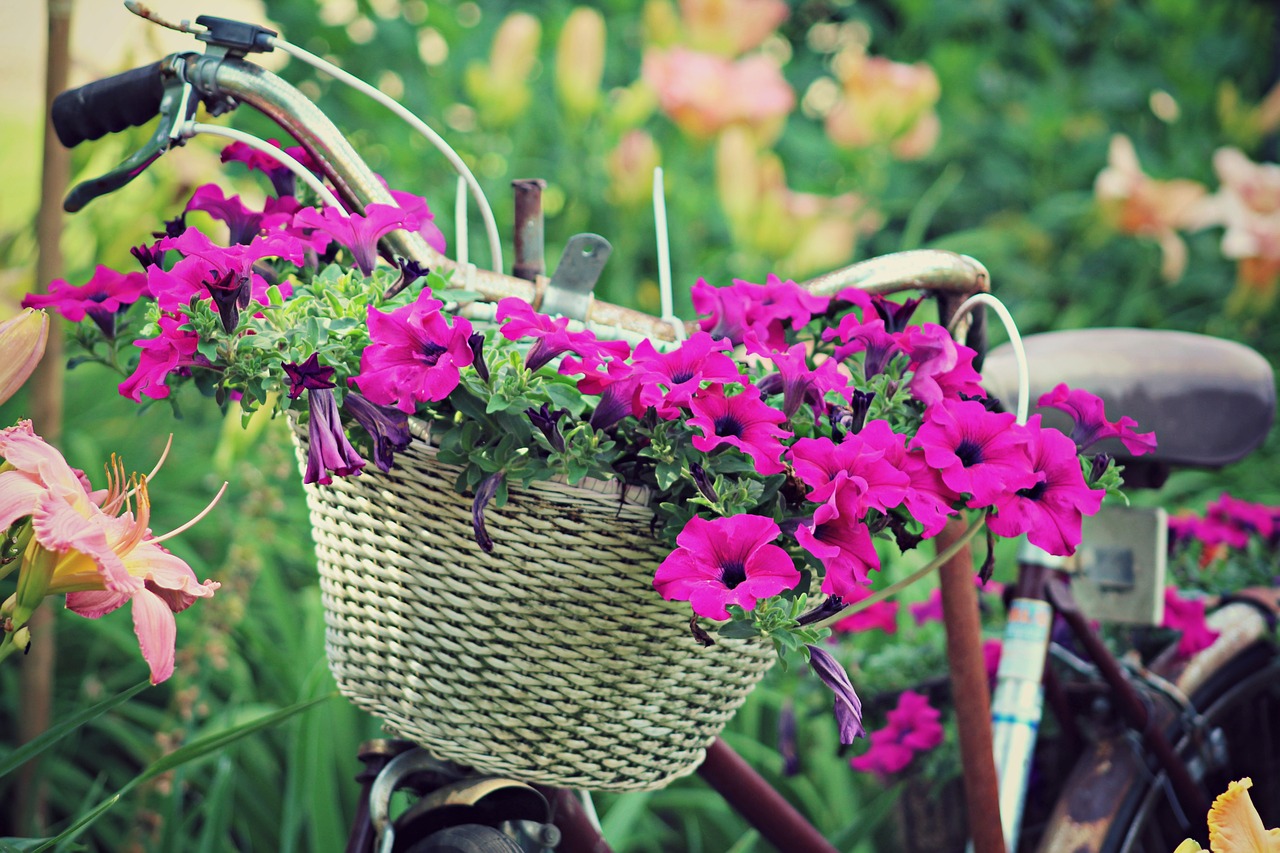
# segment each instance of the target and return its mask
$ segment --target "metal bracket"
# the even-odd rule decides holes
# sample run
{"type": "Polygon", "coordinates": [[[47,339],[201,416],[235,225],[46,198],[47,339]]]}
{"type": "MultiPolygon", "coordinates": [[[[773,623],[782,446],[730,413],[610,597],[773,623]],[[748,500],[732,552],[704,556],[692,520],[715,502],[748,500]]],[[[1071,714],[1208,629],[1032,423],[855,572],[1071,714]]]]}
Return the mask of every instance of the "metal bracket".
{"type": "Polygon", "coordinates": [[[563,316],[578,320],[585,320],[591,304],[593,289],[612,250],[610,243],[599,234],[583,233],[572,236],[566,245],[554,274],[551,278],[539,308],[542,314],[563,316]]]}
{"type": "Polygon", "coordinates": [[[1161,508],[1105,507],[1098,515],[1085,519],[1083,541],[1076,556],[1079,572],[1072,576],[1071,588],[1083,611],[1101,622],[1158,625],[1163,619],[1163,595],[1167,558],[1167,514],[1161,508]]]}

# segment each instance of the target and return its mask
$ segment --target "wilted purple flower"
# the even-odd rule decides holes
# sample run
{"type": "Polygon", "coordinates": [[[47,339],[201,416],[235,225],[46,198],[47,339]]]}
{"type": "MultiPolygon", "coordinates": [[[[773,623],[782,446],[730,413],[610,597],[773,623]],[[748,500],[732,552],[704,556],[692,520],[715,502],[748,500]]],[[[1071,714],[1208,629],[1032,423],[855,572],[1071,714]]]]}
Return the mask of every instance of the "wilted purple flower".
{"type": "Polygon", "coordinates": [[[342,407],[368,432],[374,443],[374,462],[384,473],[393,467],[394,454],[408,447],[413,438],[408,426],[408,415],[393,407],[378,406],[356,391],[348,391],[342,407]]]}
{"type": "Polygon", "coordinates": [[[310,390],[331,389],[335,387],[332,378],[336,370],[331,367],[320,365],[318,352],[314,352],[302,363],[288,362],[281,365],[290,381],[289,398],[294,399],[300,396],[304,390],[310,390]]]}
{"type": "Polygon", "coordinates": [[[499,471],[483,479],[477,488],[473,501],[473,528],[476,542],[486,554],[492,552],[494,545],[485,528],[484,513],[488,504],[495,496],[504,479],[504,472],[499,471]]]}
{"type": "Polygon", "coordinates": [[[817,676],[833,691],[835,698],[835,712],[841,744],[851,744],[856,738],[865,736],[865,729],[862,723],[862,705],[844,669],[826,650],[811,644],[805,644],[810,654],[810,665],[817,676]]]}
{"type": "Polygon", "coordinates": [[[792,701],[788,698],[784,702],[780,712],[778,724],[778,746],[779,752],[783,759],[783,775],[789,777],[797,775],[801,768],[798,750],[796,731],[796,717],[792,701]]]}
{"type": "Polygon", "coordinates": [[[326,485],[332,482],[331,473],[340,476],[358,475],[366,463],[347,439],[343,429],[335,397],[330,388],[312,388],[307,391],[310,415],[308,456],[304,482],[326,485]]]}
{"type": "Polygon", "coordinates": [[[536,427],[541,431],[555,451],[564,452],[565,448],[564,439],[557,424],[561,418],[568,414],[568,409],[550,410],[550,403],[543,402],[539,409],[530,408],[525,410],[525,414],[536,427]]]}
{"type": "Polygon", "coordinates": [[[476,372],[485,383],[488,383],[490,375],[487,365],[483,357],[483,350],[485,339],[484,334],[480,332],[475,332],[467,337],[467,344],[473,354],[473,360],[472,365],[476,372]]]}

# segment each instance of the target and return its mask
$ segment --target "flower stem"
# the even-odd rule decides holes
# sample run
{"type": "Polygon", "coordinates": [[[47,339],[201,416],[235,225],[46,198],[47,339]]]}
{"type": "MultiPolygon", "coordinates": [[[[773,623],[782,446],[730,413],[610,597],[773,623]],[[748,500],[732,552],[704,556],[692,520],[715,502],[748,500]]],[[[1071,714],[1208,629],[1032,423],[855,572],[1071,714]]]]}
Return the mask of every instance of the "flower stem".
{"type": "Polygon", "coordinates": [[[902,590],[918,581],[944,564],[969,543],[985,523],[986,513],[981,513],[969,525],[955,542],[939,553],[928,563],[908,576],[866,598],[853,603],[815,623],[812,628],[825,628],[842,619],[857,613],[897,594],[902,590]]]}

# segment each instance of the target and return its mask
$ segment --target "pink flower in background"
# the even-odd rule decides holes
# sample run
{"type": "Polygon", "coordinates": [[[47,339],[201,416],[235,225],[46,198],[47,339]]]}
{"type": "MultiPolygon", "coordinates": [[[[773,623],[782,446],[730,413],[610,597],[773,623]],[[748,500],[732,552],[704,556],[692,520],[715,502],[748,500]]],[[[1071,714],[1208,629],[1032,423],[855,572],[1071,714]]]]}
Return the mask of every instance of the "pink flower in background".
{"type": "Polygon", "coordinates": [[[745,124],[762,137],[773,138],[779,132],[786,117],[795,106],[795,95],[775,60],[760,53],[735,60],[682,47],[674,47],[666,50],[650,49],[643,58],[642,78],[656,91],[660,109],[686,133],[699,138],[709,138],[731,124],[745,124]]]}
{"type": "Polygon", "coordinates": [[[759,390],[753,386],[733,396],[726,396],[722,386],[714,385],[694,393],[688,402],[692,416],[688,420],[688,425],[701,431],[702,435],[693,437],[692,444],[695,449],[707,453],[722,445],[735,447],[750,456],[758,473],[766,476],[784,472],[787,467],[780,461],[784,450],[781,439],[790,436],[789,432],[778,425],[786,421],[785,414],[761,401],[759,390]]]}
{"type": "Polygon", "coordinates": [[[843,598],[855,596],[859,588],[870,584],[869,572],[880,568],[880,561],[869,530],[863,520],[865,514],[861,508],[859,487],[847,478],[839,481],[828,499],[816,509],[811,522],[798,526],[795,532],[797,540],[802,547],[821,561],[825,570],[821,588],[822,592],[843,598]]]}
{"type": "Polygon", "coordinates": [[[874,773],[881,778],[886,778],[904,770],[917,753],[928,751],[942,743],[944,734],[940,721],[940,712],[931,706],[924,695],[908,690],[901,693],[896,707],[888,713],[886,726],[869,733],[870,749],[865,753],[852,759],[850,763],[855,770],[874,773]]]}
{"type": "MultiPolygon", "coordinates": [[[[900,603],[893,598],[880,601],[865,608],[832,624],[832,630],[837,633],[855,633],[876,629],[881,630],[888,634],[894,634],[898,631],[897,618],[900,603]]],[[[842,598],[845,604],[853,604],[868,597],[874,593],[870,588],[860,587],[847,597],[842,598]]]]}
{"type": "Polygon", "coordinates": [[[1041,479],[1032,486],[1001,496],[995,503],[996,513],[988,518],[988,527],[999,536],[1012,537],[1025,533],[1029,541],[1051,554],[1065,557],[1073,554],[1082,537],[1081,528],[1083,516],[1095,514],[1101,506],[1106,490],[1089,488],[1082,473],[1075,443],[1055,429],[1041,429],[1040,415],[1032,415],[1022,430],[1027,437],[1026,447],[1032,470],[1041,479]]]}
{"type": "Polygon", "coordinates": [[[1237,148],[1224,147],[1215,152],[1213,162],[1221,187],[1204,205],[1202,225],[1217,224],[1225,228],[1220,248],[1224,256],[1238,261],[1237,291],[1232,297],[1238,309],[1251,305],[1264,309],[1273,301],[1280,278],[1280,165],[1273,163],[1255,163],[1237,148]]]}
{"type": "Polygon", "coordinates": [[[1095,443],[1108,438],[1118,438],[1128,451],[1135,456],[1153,451],[1157,446],[1154,432],[1138,433],[1133,429],[1138,425],[1136,421],[1126,416],[1115,422],[1106,419],[1103,400],[1089,392],[1079,389],[1071,389],[1062,382],[1049,392],[1040,397],[1036,405],[1041,408],[1052,408],[1066,413],[1073,418],[1073,427],[1069,436],[1082,452],[1095,443]]]}
{"type": "Polygon", "coordinates": [[[839,99],[827,115],[825,126],[828,137],[838,146],[849,148],[885,146],[896,156],[903,160],[918,159],[933,150],[941,126],[934,108],[940,96],[940,87],[936,73],[926,63],[904,64],[881,57],[868,57],[862,45],[851,45],[834,58],[833,68],[841,89],[839,99]]]}
{"type": "Polygon", "coordinates": [[[1108,164],[1095,179],[1094,194],[1103,213],[1120,232],[1153,240],[1159,244],[1162,256],[1161,272],[1166,281],[1174,281],[1181,277],[1187,263],[1187,246],[1176,232],[1179,228],[1202,227],[1204,215],[1202,204],[1206,191],[1203,185],[1189,180],[1162,181],[1153,179],[1144,173],[1131,140],[1126,136],[1118,134],[1111,138],[1108,155],[1108,164]]]}
{"type": "Polygon", "coordinates": [[[117,316],[148,293],[147,276],[140,272],[122,273],[102,265],[97,265],[91,278],[82,285],[72,285],[63,279],[56,279],[50,283],[46,294],[27,294],[22,301],[23,308],[53,308],[70,322],[79,322],[87,316],[94,321],[108,338],[114,338],[117,316]]]}
{"type": "Polygon", "coordinates": [[[937,470],[946,486],[955,491],[972,495],[970,506],[976,508],[990,505],[1010,492],[1035,486],[1040,479],[1032,470],[1026,447],[1027,438],[1024,432],[1012,429],[1016,419],[1013,414],[989,412],[980,402],[946,399],[926,409],[924,422],[912,442],[912,447],[922,449],[927,464],[937,470]]]}
{"type": "Polygon", "coordinates": [[[909,611],[917,625],[922,625],[930,621],[943,621],[943,610],[941,589],[935,587],[931,592],[930,596],[926,601],[909,604],[909,611]]]}
{"type": "Polygon", "coordinates": [[[1002,640],[998,638],[988,638],[983,640],[982,647],[985,668],[988,678],[988,685],[994,685],[998,674],[999,666],[1002,655],[1002,640]]]}
{"type": "Polygon", "coordinates": [[[134,344],[142,350],[138,364],[133,374],[118,386],[119,394],[140,403],[142,394],[153,399],[162,399],[169,396],[170,390],[165,383],[167,375],[176,371],[185,370],[193,366],[209,366],[208,360],[198,352],[199,339],[195,332],[181,328],[186,322],[186,317],[163,315],[158,319],[160,333],[156,338],[138,340],[134,344]]]}
{"type": "Polygon", "coordinates": [[[451,326],[440,312],[443,303],[431,297],[429,290],[424,288],[414,302],[387,314],[369,306],[368,313],[370,343],[361,354],[360,373],[352,380],[370,401],[378,405],[393,406],[409,414],[415,411],[416,403],[443,400],[460,382],[459,368],[473,363],[474,352],[467,341],[473,329],[465,318],[457,317],[451,326]]]}
{"type": "Polygon", "coordinates": [[[1206,607],[1203,599],[1182,596],[1175,587],[1170,586],[1165,589],[1164,599],[1165,609],[1162,627],[1173,629],[1181,632],[1176,652],[1180,658],[1188,658],[1212,645],[1220,633],[1208,627],[1205,618],[1206,607]]]}
{"type": "Polygon", "coordinates": [[[677,537],[677,548],[662,562],[655,575],[654,587],[666,600],[687,600],[697,616],[720,620],[729,619],[727,606],[732,603],[751,611],[758,600],[795,587],[801,576],[784,548],[772,544],[781,531],[778,525],[768,517],[743,514],[709,520],[693,516],[677,537]]]}
{"type": "Polygon", "coordinates": [[[760,45],[789,15],[789,6],[784,0],[679,0],[681,34],[694,48],[728,56],[737,56],[760,45]]]}

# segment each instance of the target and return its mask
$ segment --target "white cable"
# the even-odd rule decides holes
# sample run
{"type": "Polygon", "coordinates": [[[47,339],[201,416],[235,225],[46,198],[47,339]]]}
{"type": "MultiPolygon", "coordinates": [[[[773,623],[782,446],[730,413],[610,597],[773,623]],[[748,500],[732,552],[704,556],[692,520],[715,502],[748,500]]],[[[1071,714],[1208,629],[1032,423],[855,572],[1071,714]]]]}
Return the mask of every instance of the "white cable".
{"type": "Polygon", "coordinates": [[[347,214],[344,208],[333,193],[322,183],[318,177],[293,157],[276,146],[250,134],[224,126],[188,121],[182,127],[182,135],[187,137],[200,133],[221,136],[241,142],[270,157],[289,169],[293,174],[304,181],[327,205],[347,214]]]}
{"type": "Polygon", "coordinates": [[[1001,301],[989,293],[976,293],[960,305],[952,319],[950,331],[954,333],[959,321],[977,305],[982,304],[992,308],[999,317],[1005,328],[1015,355],[1018,369],[1018,391],[1017,424],[1026,424],[1029,408],[1029,372],[1027,360],[1021,337],[1011,314],[1001,301]]]}
{"type": "Polygon", "coordinates": [[[457,187],[455,197],[455,251],[457,262],[461,265],[468,265],[469,251],[468,241],[469,239],[467,215],[467,189],[465,179],[460,175],[457,180],[457,187]]]}
{"type": "Polygon", "coordinates": [[[490,247],[492,270],[500,273],[504,270],[500,239],[493,213],[488,201],[474,176],[463,160],[442,137],[406,108],[371,85],[316,55],[277,36],[269,39],[272,45],[291,55],[296,57],[384,105],[431,142],[446,158],[457,172],[466,182],[480,209],[490,247]]]}
{"type": "Polygon", "coordinates": [[[655,167],[653,175],[653,200],[658,261],[659,289],[661,318],[671,326],[678,342],[684,339],[684,324],[674,315],[674,309],[669,242],[669,232],[666,209],[662,167],[655,167]]]}

